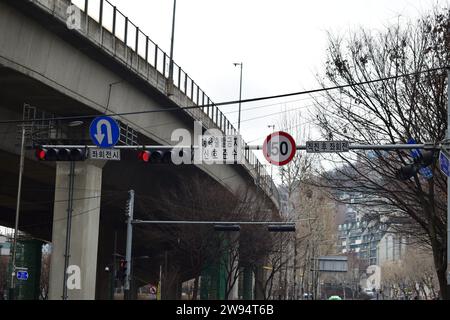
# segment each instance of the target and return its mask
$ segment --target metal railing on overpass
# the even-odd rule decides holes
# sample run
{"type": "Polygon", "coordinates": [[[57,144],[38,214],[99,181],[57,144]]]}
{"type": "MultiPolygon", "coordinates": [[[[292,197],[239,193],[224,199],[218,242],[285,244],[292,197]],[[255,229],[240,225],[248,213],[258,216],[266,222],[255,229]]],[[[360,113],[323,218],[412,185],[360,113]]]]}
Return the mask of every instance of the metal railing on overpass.
{"type": "MultiPolygon", "coordinates": [[[[123,13],[108,0],[27,0],[45,9],[54,16],[66,23],[68,16],[68,6],[75,5],[82,12],[80,28],[78,32],[124,63],[141,77],[150,82],[159,90],[166,92],[169,79],[169,69],[170,57],[123,13]]],[[[186,106],[199,105],[198,109],[183,110],[196,120],[202,121],[206,128],[217,128],[226,134],[237,134],[237,130],[222,112],[179,65],[173,62],[173,81],[172,85],[175,89],[172,100],[186,106]]],[[[279,204],[279,198],[278,190],[271,177],[252,151],[246,149],[244,156],[246,161],[244,165],[261,188],[279,204]]]]}

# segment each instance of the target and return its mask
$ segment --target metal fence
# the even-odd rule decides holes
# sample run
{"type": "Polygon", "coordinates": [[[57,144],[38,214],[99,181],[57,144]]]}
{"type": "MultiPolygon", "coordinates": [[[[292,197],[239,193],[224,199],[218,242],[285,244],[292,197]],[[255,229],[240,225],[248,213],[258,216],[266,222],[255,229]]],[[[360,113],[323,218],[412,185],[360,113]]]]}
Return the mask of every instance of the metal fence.
{"type": "MultiPolygon", "coordinates": [[[[67,19],[67,9],[69,5],[74,5],[82,11],[81,28],[80,32],[90,39],[98,43],[103,49],[112,53],[116,59],[120,59],[130,68],[145,79],[152,82],[159,89],[164,91],[169,80],[170,57],[121,11],[108,0],[29,0],[49,10],[54,15],[67,19]]],[[[216,127],[226,134],[236,134],[237,130],[221,111],[195,82],[184,70],[172,61],[173,67],[172,85],[183,95],[187,97],[188,105],[199,105],[199,109],[184,110],[196,120],[210,119],[209,124],[203,121],[207,128],[216,127]]],[[[257,183],[278,201],[278,191],[270,176],[252,151],[245,149],[244,156],[247,161],[244,165],[251,173],[257,183]]]]}

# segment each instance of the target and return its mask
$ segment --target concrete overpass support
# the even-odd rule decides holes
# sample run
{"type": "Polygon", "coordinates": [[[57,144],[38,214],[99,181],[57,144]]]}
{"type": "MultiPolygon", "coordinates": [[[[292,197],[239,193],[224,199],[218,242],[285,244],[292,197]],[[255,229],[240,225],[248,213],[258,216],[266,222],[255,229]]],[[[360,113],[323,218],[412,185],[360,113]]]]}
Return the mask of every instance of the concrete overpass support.
{"type": "MultiPolygon", "coordinates": [[[[73,198],[69,257],[68,266],[78,266],[80,271],[79,283],[81,288],[67,289],[67,299],[86,300],[95,299],[96,276],[100,210],[102,171],[103,164],[99,165],[87,162],[74,162],[73,198]]],[[[63,292],[66,240],[67,216],[69,208],[70,175],[70,162],[58,162],[56,171],[54,211],[53,220],[52,241],[53,245],[50,272],[49,299],[62,300],[63,292]]],[[[70,283],[77,285],[76,275],[72,273],[68,275],[70,283]]]]}

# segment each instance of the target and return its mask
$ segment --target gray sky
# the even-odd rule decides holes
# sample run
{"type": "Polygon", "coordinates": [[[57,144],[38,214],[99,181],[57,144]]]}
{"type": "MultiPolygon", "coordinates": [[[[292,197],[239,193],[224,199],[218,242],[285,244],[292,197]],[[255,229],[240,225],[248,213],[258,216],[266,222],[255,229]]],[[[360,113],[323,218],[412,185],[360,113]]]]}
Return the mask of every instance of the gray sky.
{"type": "MultiPolygon", "coordinates": [[[[401,19],[411,19],[432,8],[434,4],[449,4],[446,0],[279,0],[177,0],[174,59],[204,91],[215,102],[234,100],[239,97],[239,67],[233,66],[233,62],[243,62],[243,98],[248,98],[292,92],[319,87],[315,79],[315,74],[323,72],[328,31],[345,35],[360,27],[378,30],[401,19]]],[[[109,0],[167,53],[169,54],[173,4],[173,0],[109,0]]],[[[245,121],[250,118],[276,113],[283,105],[244,111],[248,108],[276,103],[281,100],[271,100],[252,104],[243,104],[241,130],[246,141],[262,144],[265,135],[272,131],[266,125],[278,123],[280,115],[274,115],[250,121],[245,121]]],[[[283,101],[302,100],[285,104],[289,108],[304,107],[303,112],[306,116],[311,100],[305,100],[303,96],[287,98],[283,101]]],[[[225,106],[221,109],[226,113],[231,122],[237,122],[237,106],[225,106]]]]}

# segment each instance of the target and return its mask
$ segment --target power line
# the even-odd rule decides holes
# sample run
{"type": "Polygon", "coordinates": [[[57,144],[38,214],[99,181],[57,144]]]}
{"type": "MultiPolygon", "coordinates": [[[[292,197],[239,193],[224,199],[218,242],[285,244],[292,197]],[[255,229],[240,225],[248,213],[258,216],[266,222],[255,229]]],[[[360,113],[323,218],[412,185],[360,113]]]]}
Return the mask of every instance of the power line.
{"type": "MultiPolygon", "coordinates": [[[[246,111],[266,108],[281,105],[307,100],[318,99],[315,97],[309,97],[302,99],[298,99],[287,101],[270,104],[243,109],[240,111],[246,111]]],[[[317,105],[315,104],[308,104],[308,105],[297,107],[291,109],[283,110],[273,114],[268,114],[264,116],[260,116],[243,120],[241,122],[251,121],[252,120],[271,116],[272,115],[280,113],[286,113],[292,111],[306,108],[311,107],[317,105]]],[[[174,124],[179,124],[179,122],[178,122],[170,121],[172,122],[158,123],[143,127],[144,129],[153,128],[169,125],[174,124]]],[[[224,115],[228,115],[231,114],[240,112],[238,111],[231,111],[229,112],[223,112],[224,115]]],[[[231,124],[236,126],[237,121],[231,124]]]]}
{"type": "MultiPolygon", "coordinates": [[[[51,119],[54,120],[66,120],[87,119],[96,117],[100,115],[105,116],[125,116],[154,113],[176,111],[213,107],[242,103],[254,102],[259,101],[280,98],[292,96],[310,94],[327,91],[342,89],[350,87],[385,81],[412,76],[424,73],[434,72],[448,68],[449,67],[439,67],[415,72],[387,77],[342,85],[324,88],[315,89],[283,94],[253,98],[241,100],[235,100],[216,103],[183,107],[170,107],[151,110],[116,113],[88,115],[57,117],[51,119]]],[[[0,121],[0,124],[23,123],[44,120],[46,119],[33,119],[31,120],[4,120],[0,121]]]]}

